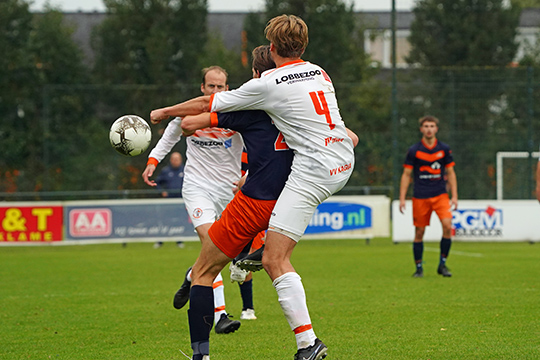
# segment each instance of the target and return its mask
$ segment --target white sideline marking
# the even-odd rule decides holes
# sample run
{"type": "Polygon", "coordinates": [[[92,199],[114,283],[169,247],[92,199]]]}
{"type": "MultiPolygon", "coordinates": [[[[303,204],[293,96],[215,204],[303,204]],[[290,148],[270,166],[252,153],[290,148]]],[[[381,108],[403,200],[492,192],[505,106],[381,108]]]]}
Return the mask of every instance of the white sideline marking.
{"type": "MultiPolygon", "coordinates": [[[[458,255],[472,257],[483,257],[484,255],[485,254],[479,253],[473,253],[460,251],[452,250],[450,252],[451,255],[458,255]]],[[[432,252],[440,252],[440,248],[425,247],[424,250],[432,252]]]]}

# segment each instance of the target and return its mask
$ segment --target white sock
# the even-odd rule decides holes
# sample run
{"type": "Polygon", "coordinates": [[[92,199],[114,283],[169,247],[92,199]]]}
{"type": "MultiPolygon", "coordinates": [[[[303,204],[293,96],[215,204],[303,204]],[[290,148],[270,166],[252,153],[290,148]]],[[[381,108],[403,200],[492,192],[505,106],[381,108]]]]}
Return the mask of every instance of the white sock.
{"type": "Polygon", "coordinates": [[[190,282],[192,282],[192,270],[191,268],[186,276],[186,279],[190,282]]]}
{"type": "Polygon", "coordinates": [[[315,343],[316,336],[312,328],[309,313],[306,302],[306,298],[304,288],[299,275],[294,272],[289,272],[275,279],[273,283],[278,295],[278,300],[282,308],[284,314],[291,328],[295,333],[298,349],[305,348],[315,343]]]}
{"type": "Polygon", "coordinates": [[[217,324],[220,319],[222,314],[226,314],[225,307],[225,302],[224,289],[223,280],[220,272],[216,277],[213,283],[214,303],[215,308],[215,312],[214,316],[215,324],[217,324]]]}

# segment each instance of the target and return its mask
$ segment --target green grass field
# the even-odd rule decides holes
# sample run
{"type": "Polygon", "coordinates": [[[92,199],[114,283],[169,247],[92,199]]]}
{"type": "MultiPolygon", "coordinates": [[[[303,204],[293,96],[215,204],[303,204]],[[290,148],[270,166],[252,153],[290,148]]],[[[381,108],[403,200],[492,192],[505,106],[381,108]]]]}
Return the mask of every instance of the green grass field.
{"type": "MultiPolygon", "coordinates": [[[[516,243],[454,243],[448,264],[454,275],[451,279],[437,276],[438,243],[426,243],[424,279],[411,278],[414,268],[410,244],[393,245],[388,239],[374,239],[369,246],[363,240],[301,241],[294,252],[293,263],[303,279],[315,333],[329,346],[329,360],[371,359],[540,359],[540,244],[516,243]]],[[[160,249],[154,250],[150,242],[123,247],[119,244],[51,247],[0,247],[0,359],[185,359],[179,349],[191,355],[186,311],[172,308],[172,297],[181,283],[185,270],[195,259],[200,248],[199,243],[188,243],[184,249],[178,249],[174,243],[167,243],[160,249]]],[[[294,337],[279,307],[276,294],[267,275],[260,271],[254,275],[254,299],[258,321],[244,321],[237,333],[226,335],[211,334],[211,360],[292,359],[296,350],[294,337]]],[[[225,283],[228,312],[239,318],[241,307],[238,285],[225,283]]],[[[228,269],[222,275],[228,281],[228,269]]]]}

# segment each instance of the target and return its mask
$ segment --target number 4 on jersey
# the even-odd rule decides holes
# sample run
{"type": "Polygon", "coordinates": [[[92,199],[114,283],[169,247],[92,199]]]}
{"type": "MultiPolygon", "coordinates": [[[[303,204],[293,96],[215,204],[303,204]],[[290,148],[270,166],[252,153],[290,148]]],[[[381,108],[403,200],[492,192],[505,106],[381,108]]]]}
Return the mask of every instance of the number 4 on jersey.
{"type": "Polygon", "coordinates": [[[289,148],[285,141],[285,139],[281,132],[280,131],[277,138],[276,138],[274,146],[276,152],[277,151],[289,150],[289,148]]]}
{"type": "Polygon", "coordinates": [[[309,94],[311,98],[315,108],[316,113],[319,115],[324,115],[328,124],[329,124],[330,130],[332,130],[335,128],[335,124],[333,124],[327,102],[323,91],[318,91],[316,92],[310,92],[309,94]]]}

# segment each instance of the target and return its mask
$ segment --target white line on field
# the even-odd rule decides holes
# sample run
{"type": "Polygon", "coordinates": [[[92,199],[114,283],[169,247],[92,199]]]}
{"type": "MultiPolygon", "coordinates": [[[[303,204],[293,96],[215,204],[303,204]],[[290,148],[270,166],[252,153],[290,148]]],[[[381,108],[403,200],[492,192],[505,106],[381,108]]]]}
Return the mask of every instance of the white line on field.
{"type": "MultiPolygon", "coordinates": [[[[450,252],[451,255],[458,255],[472,257],[482,257],[485,256],[481,253],[473,253],[460,251],[452,250],[450,252]]],[[[425,251],[436,252],[440,252],[440,249],[438,248],[426,247],[424,249],[425,251]]]]}

